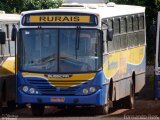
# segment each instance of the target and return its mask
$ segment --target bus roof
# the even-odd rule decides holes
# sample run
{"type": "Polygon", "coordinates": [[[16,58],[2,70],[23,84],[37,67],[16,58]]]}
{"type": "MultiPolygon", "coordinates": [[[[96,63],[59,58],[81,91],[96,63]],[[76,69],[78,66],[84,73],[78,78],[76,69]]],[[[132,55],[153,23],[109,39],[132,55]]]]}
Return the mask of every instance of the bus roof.
{"type": "Polygon", "coordinates": [[[65,4],[61,7],[56,9],[37,10],[29,11],[22,12],[23,16],[25,14],[37,13],[42,12],[40,13],[51,12],[62,12],[66,13],[64,12],[80,13],[90,13],[97,14],[101,17],[99,18],[105,18],[117,16],[121,16],[129,14],[131,14],[144,13],[145,11],[145,7],[138,6],[126,5],[118,5],[114,3],[102,4],[79,4],[73,3],[75,4],[65,4]]]}
{"type": "Polygon", "coordinates": [[[94,3],[104,3],[108,1],[105,0],[63,0],[64,3],[76,3],[74,2],[79,3],[83,3],[87,4],[94,3]]]}
{"type": "Polygon", "coordinates": [[[16,14],[12,14],[0,13],[0,22],[3,21],[19,21],[20,19],[20,15],[16,14]]]}

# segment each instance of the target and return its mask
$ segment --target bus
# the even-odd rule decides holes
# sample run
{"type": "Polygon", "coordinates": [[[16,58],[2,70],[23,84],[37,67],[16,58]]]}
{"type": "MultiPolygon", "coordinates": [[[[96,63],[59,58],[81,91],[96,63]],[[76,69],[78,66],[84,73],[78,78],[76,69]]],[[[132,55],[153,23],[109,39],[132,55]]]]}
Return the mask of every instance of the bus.
{"type": "Polygon", "coordinates": [[[11,35],[13,26],[16,27],[17,27],[17,24],[20,19],[20,15],[16,14],[8,14],[4,12],[6,11],[0,11],[0,104],[1,108],[4,102],[4,104],[7,103],[9,107],[10,106],[13,106],[13,104],[16,99],[16,87],[15,70],[15,41],[12,41],[11,39],[11,35]]]}
{"type": "Polygon", "coordinates": [[[146,46],[145,8],[140,6],[118,5],[114,3],[102,4],[83,4],[77,3],[69,4],[65,3],[60,8],[56,9],[26,11],[21,13],[20,22],[18,33],[17,50],[18,51],[17,58],[17,104],[30,104],[33,115],[42,115],[44,112],[45,105],[64,106],[82,106],[95,108],[99,114],[107,114],[109,109],[112,105],[113,101],[116,101],[126,97],[125,104],[130,108],[134,108],[135,93],[137,93],[142,89],[145,84],[146,46]]]}

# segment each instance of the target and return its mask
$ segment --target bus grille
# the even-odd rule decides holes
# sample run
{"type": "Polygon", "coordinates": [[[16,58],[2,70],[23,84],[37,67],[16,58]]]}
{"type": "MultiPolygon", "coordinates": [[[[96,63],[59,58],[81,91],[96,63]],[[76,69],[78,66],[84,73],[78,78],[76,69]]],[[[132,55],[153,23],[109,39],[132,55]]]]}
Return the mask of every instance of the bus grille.
{"type": "MultiPolygon", "coordinates": [[[[40,91],[42,95],[60,95],[58,96],[63,95],[67,95],[65,96],[70,95],[76,95],[77,88],[78,90],[80,87],[80,85],[72,87],[64,87],[58,88],[53,86],[46,80],[34,80],[28,79],[28,80],[30,84],[30,85],[35,87],[40,91]]],[[[87,83],[82,83],[85,84],[87,83]]]]}

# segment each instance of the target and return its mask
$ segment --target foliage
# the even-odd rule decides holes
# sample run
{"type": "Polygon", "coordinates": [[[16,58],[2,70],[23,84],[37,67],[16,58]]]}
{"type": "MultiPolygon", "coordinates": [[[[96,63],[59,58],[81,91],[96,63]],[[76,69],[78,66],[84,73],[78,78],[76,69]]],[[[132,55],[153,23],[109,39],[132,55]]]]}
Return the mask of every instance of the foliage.
{"type": "Polygon", "coordinates": [[[59,7],[62,3],[62,0],[25,0],[25,1],[24,5],[23,10],[29,10],[44,9],[55,8],[59,7]]]}
{"type": "Polygon", "coordinates": [[[0,3],[0,10],[2,10],[8,13],[19,13],[20,12],[24,2],[23,0],[1,0],[0,3]]]}
{"type": "Polygon", "coordinates": [[[62,0],[0,0],[0,10],[6,11],[8,13],[19,13],[23,11],[30,10],[43,9],[56,8],[62,4],[62,0]]]}

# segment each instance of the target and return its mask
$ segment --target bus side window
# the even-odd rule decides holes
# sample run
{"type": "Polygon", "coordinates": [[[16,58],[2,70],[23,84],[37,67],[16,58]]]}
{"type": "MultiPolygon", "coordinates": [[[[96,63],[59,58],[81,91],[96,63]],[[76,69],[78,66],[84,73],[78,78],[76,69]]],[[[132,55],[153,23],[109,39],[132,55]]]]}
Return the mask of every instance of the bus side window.
{"type": "Polygon", "coordinates": [[[138,37],[139,35],[139,44],[141,45],[145,44],[145,39],[144,35],[145,37],[144,33],[145,35],[144,30],[144,15],[140,15],[139,18],[139,29],[140,29],[139,33],[138,37]]]}
{"type": "Polygon", "coordinates": [[[134,38],[133,29],[133,16],[128,16],[127,23],[128,37],[128,47],[132,47],[134,43],[134,39],[133,36],[134,38]]]}
{"type": "MultiPolygon", "coordinates": [[[[115,49],[114,48],[113,40],[111,41],[107,41],[108,45],[108,51],[111,52],[115,49]]],[[[113,29],[113,19],[108,19],[108,29],[113,29]]]]}
{"type": "Polygon", "coordinates": [[[103,21],[102,19],[102,24],[103,38],[103,52],[107,52],[107,47],[108,49],[107,44],[107,20],[105,18],[103,21]]]}
{"type": "Polygon", "coordinates": [[[144,29],[144,15],[140,15],[139,18],[139,27],[140,31],[142,29],[144,29]]]}
{"type": "Polygon", "coordinates": [[[114,21],[114,33],[113,40],[114,48],[115,50],[119,50],[120,48],[120,39],[121,41],[120,36],[121,38],[120,33],[120,18],[116,18],[114,21]]]}
{"type": "Polygon", "coordinates": [[[127,21],[126,17],[122,17],[121,20],[121,48],[123,49],[127,48],[127,43],[128,45],[127,40],[127,21]]]}
{"type": "Polygon", "coordinates": [[[139,30],[138,32],[139,28],[139,23],[138,16],[136,14],[133,18],[133,24],[134,34],[133,32],[134,36],[133,34],[134,40],[134,46],[135,46],[139,45],[138,38],[138,34],[139,30]]]}

